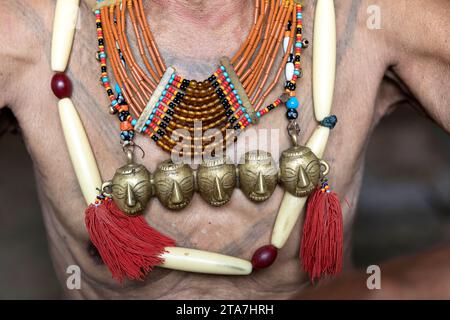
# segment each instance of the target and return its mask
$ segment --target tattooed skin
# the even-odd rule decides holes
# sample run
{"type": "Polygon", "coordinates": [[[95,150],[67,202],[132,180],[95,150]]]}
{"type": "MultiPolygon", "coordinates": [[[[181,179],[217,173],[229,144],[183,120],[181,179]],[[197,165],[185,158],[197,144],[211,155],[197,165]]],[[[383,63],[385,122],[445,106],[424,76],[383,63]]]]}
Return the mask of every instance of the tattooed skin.
{"type": "MultiPolygon", "coordinates": [[[[66,291],[67,296],[74,298],[234,298],[243,299],[290,298],[302,292],[310,285],[298,262],[300,221],[271,269],[256,272],[249,277],[228,277],[201,275],[157,269],[141,282],[126,282],[122,287],[113,281],[107,268],[88,253],[89,241],[84,224],[85,205],[69,159],[58,117],[55,98],[50,89],[51,70],[50,65],[51,32],[55,0],[0,0],[0,84],[0,107],[9,106],[17,118],[33,161],[42,209],[55,268],[61,283],[65,285],[67,265],[78,264],[82,271],[82,290],[66,291]]],[[[350,232],[360,186],[366,145],[373,129],[382,117],[399,103],[407,101],[427,114],[447,131],[450,127],[449,101],[450,49],[448,38],[450,3],[446,0],[428,0],[426,9],[416,0],[336,0],[338,44],[337,74],[333,110],[340,122],[332,134],[324,158],[331,166],[330,180],[342,199],[345,228],[345,268],[350,269],[350,232]],[[367,27],[368,5],[378,5],[381,9],[381,29],[373,30],[367,27]]],[[[174,65],[180,73],[189,78],[203,79],[212,71],[221,55],[231,56],[245,40],[252,22],[253,1],[211,0],[145,0],[146,11],[161,53],[168,65],[174,65]]],[[[177,240],[178,245],[212,251],[248,259],[257,248],[268,243],[282,195],[282,188],[277,188],[273,196],[261,205],[247,200],[240,190],[234,191],[230,203],[219,209],[208,206],[197,194],[188,208],[180,213],[169,212],[154,200],[144,213],[151,225],[177,240]]],[[[102,176],[105,180],[113,176],[115,169],[123,165],[125,159],[119,144],[119,125],[117,119],[108,114],[108,100],[99,82],[99,66],[95,58],[97,46],[95,23],[91,10],[94,1],[80,0],[81,13],[68,72],[74,86],[73,100],[90,138],[102,176]]],[[[311,72],[311,50],[305,50],[302,62],[304,76],[296,93],[302,106],[299,121],[302,129],[301,142],[305,143],[316,126],[312,109],[311,72]]],[[[281,109],[262,119],[258,128],[280,128],[280,150],[287,149],[289,140],[284,129],[287,121],[281,109]]],[[[157,164],[168,157],[148,139],[139,136],[136,140],[148,153],[142,163],[153,172],[157,164]]],[[[311,40],[314,2],[306,0],[304,11],[304,36],[311,40]]],[[[282,89],[282,81],[268,100],[272,102],[282,89]]]]}

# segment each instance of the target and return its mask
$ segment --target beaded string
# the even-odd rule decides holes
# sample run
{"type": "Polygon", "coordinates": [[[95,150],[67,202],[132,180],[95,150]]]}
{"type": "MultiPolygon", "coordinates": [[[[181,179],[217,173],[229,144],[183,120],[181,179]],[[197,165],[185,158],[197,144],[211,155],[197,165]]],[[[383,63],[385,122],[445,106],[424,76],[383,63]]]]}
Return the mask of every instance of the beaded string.
{"type": "MultiPolygon", "coordinates": [[[[125,4],[121,3],[95,10],[99,48],[99,56],[103,84],[111,102],[111,113],[117,113],[121,123],[121,139],[130,141],[134,136],[134,127],[137,121],[130,112],[136,117],[140,115],[146,102],[156,87],[155,80],[159,81],[164,65],[155,43],[143,11],[142,0],[128,0],[125,4]],[[128,11],[140,54],[149,73],[148,77],[136,62],[126,38],[126,20],[125,15],[128,11]],[[116,96],[112,90],[107,70],[106,60],[105,39],[110,57],[110,61],[117,84],[115,86],[116,96]],[[144,50],[144,44],[151,56],[148,60],[144,50]]],[[[298,101],[295,97],[296,82],[301,74],[300,61],[302,42],[302,6],[290,0],[281,2],[280,6],[273,1],[255,1],[255,17],[251,32],[242,46],[231,60],[235,62],[236,74],[241,74],[250,61],[250,66],[241,78],[244,87],[252,97],[251,102],[255,104],[256,117],[260,118],[284,103],[288,106],[287,119],[292,120],[298,118],[298,101]],[[284,65],[286,69],[285,93],[265,108],[261,106],[264,100],[277,84],[284,65]],[[263,92],[271,70],[280,44],[286,41],[285,51],[280,65],[273,80],[263,92]],[[252,59],[264,28],[261,46],[268,49],[258,51],[256,57],[252,59]],[[295,53],[290,50],[295,32],[295,53]],[[267,20],[266,29],[262,23],[267,20]],[[282,32],[283,24],[287,28],[282,32]]],[[[199,83],[185,79],[178,75],[174,75],[161,96],[157,107],[147,121],[142,131],[165,150],[170,152],[177,142],[170,137],[175,129],[184,129],[194,133],[193,121],[203,121],[203,132],[212,128],[218,128],[222,134],[228,129],[235,129],[234,139],[243,130],[251,124],[252,120],[239,98],[233,84],[221,73],[225,71],[222,65],[210,78],[199,83]],[[206,87],[204,83],[209,83],[210,87],[206,87]]],[[[222,151],[226,148],[222,142],[209,144],[205,143],[211,136],[201,138],[202,150],[195,146],[190,148],[192,155],[200,154],[206,147],[213,148],[222,143],[222,151]]],[[[199,138],[183,135],[183,148],[187,146],[184,142],[192,142],[199,138]]]]}
{"type": "Polygon", "coordinates": [[[105,42],[101,19],[100,10],[96,10],[95,13],[97,30],[98,44],[98,50],[97,57],[100,62],[101,72],[101,81],[111,102],[110,113],[117,114],[120,121],[121,139],[125,141],[134,139],[134,129],[131,123],[134,120],[129,111],[129,107],[122,93],[119,84],[116,84],[115,88],[117,93],[116,97],[111,86],[107,70],[107,64],[105,48],[105,42]]]}

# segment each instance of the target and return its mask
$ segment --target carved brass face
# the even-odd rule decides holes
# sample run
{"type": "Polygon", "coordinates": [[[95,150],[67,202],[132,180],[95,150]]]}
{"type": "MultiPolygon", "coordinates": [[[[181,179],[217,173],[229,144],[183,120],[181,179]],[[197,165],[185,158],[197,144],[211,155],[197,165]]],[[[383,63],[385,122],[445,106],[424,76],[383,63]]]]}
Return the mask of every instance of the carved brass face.
{"type": "Polygon", "coordinates": [[[159,165],[154,175],[154,182],[156,195],[162,204],[169,209],[174,210],[180,210],[186,207],[190,202],[193,196],[194,190],[194,175],[192,169],[187,164],[174,164],[171,160],[167,160],[159,165]]]}
{"type": "Polygon", "coordinates": [[[308,148],[303,146],[295,146],[283,152],[280,161],[280,179],[286,191],[297,197],[304,197],[309,195],[317,185],[320,178],[328,173],[329,167],[325,161],[318,159],[316,155],[308,148]]]}
{"type": "Polygon", "coordinates": [[[130,216],[134,216],[140,214],[144,209],[153,193],[150,177],[150,173],[143,165],[132,163],[130,163],[118,169],[117,169],[112,181],[105,183],[102,188],[104,190],[108,188],[111,190],[111,194],[105,194],[112,197],[112,198],[122,212],[130,216]]]}
{"type": "Polygon", "coordinates": [[[267,200],[273,193],[276,187],[278,178],[278,170],[270,153],[263,151],[252,151],[244,154],[244,163],[238,165],[239,175],[240,187],[244,194],[252,201],[261,202],[267,200]]]}
{"type": "Polygon", "coordinates": [[[199,192],[203,199],[209,204],[213,206],[221,206],[227,203],[230,199],[233,191],[236,185],[236,172],[234,164],[227,164],[225,158],[221,159],[215,160],[205,160],[199,167],[197,173],[197,180],[199,192]]]}

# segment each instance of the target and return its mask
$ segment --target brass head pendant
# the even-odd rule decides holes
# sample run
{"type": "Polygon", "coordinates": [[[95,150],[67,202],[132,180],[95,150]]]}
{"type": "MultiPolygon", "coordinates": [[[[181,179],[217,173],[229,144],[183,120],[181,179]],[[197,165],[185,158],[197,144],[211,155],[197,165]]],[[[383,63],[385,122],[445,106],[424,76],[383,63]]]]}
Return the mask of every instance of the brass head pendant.
{"type": "Polygon", "coordinates": [[[131,217],[142,213],[153,194],[153,190],[151,180],[151,174],[143,165],[134,163],[133,158],[133,153],[130,147],[123,150],[126,152],[128,159],[128,163],[116,170],[112,180],[104,183],[102,187],[103,193],[107,196],[112,198],[120,210],[131,217]]]}
{"type": "Polygon", "coordinates": [[[309,147],[299,145],[299,139],[300,127],[296,121],[291,121],[288,127],[288,133],[291,139],[293,146],[282,153],[280,161],[280,182],[286,191],[297,197],[305,197],[309,196],[319,183],[320,179],[328,174],[330,170],[330,168],[327,162],[318,158],[309,147]]]}
{"type": "Polygon", "coordinates": [[[202,198],[209,204],[216,207],[224,205],[230,200],[234,189],[236,186],[236,181],[237,177],[236,172],[236,167],[232,164],[227,164],[227,158],[216,159],[204,160],[202,164],[199,167],[197,173],[197,180],[198,190],[202,198]]]}
{"type": "Polygon", "coordinates": [[[167,208],[173,210],[180,210],[188,206],[193,196],[195,184],[194,173],[190,166],[186,164],[175,164],[170,160],[166,160],[160,164],[154,174],[155,193],[161,203],[167,208]]]}
{"type": "Polygon", "coordinates": [[[240,187],[242,191],[246,196],[249,199],[256,202],[261,202],[267,200],[273,193],[277,185],[278,179],[278,169],[270,153],[259,150],[257,151],[252,151],[245,154],[243,163],[238,165],[239,171],[239,177],[240,187]]]}
{"type": "Polygon", "coordinates": [[[329,165],[324,160],[320,160],[309,148],[302,146],[296,146],[284,151],[282,154],[280,162],[280,180],[286,191],[297,197],[307,197],[315,188],[318,185],[320,178],[328,174],[329,170],[329,165]]]}

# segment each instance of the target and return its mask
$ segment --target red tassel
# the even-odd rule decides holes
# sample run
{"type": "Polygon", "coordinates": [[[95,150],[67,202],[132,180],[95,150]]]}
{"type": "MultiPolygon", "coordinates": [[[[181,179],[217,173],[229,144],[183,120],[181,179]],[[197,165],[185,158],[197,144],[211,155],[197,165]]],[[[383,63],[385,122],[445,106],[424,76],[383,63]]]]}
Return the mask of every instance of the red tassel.
{"type": "Polygon", "coordinates": [[[143,216],[131,217],[125,215],[116,205],[111,199],[102,201],[99,205],[91,205],[86,209],[85,216],[85,222],[92,242],[99,252],[100,256],[111,272],[114,279],[121,283],[126,278],[137,280],[143,280],[146,274],[152,271],[153,267],[162,263],[163,261],[159,255],[164,252],[164,247],[175,246],[175,241],[163,235],[147,224],[143,216]]]}
{"type": "Polygon", "coordinates": [[[334,192],[328,192],[319,187],[310,196],[308,200],[305,220],[303,230],[300,256],[305,271],[309,273],[311,281],[319,279],[324,275],[338,275],[342,270],[343,248],[343,227],[342,212],[339,200],[337,196],[334,192]]]}

